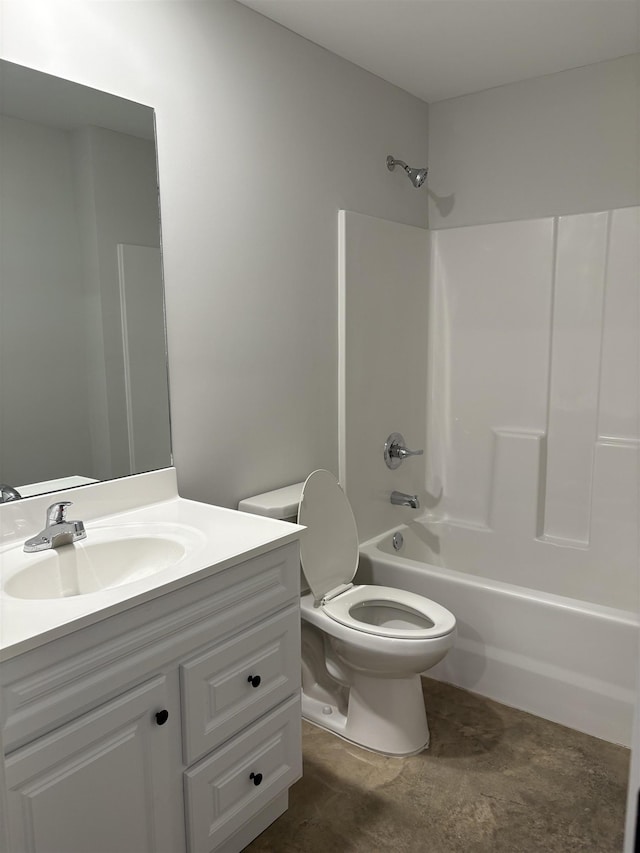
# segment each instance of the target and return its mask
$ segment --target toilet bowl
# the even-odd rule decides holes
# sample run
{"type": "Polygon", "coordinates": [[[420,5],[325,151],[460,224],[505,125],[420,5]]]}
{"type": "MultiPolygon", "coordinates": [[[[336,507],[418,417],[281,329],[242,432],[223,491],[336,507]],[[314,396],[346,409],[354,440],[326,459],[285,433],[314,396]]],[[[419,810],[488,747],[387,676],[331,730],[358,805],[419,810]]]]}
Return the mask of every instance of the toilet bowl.
{"type": "MultiPolygon", "coordinates": [[[[313,472],[302,485],[297,521],[308,528],[301,540],[301,563],[303,575],[310,590],[301,596],[302,638],[302,714],[306,719],[358,745],[377,752],[394,755],[411,755],[424,750],[430,741],[420,675],[441,660],[452,646],[456,635],[456,618],[442,606],[418,594],[392,588],[352,583],[358,564],[358,539],[355,520],[348,500],[332,473],[322,469],[313,472]]],[[[247,499],[239,507],[255,513],[258,499],[247,499]]]]}

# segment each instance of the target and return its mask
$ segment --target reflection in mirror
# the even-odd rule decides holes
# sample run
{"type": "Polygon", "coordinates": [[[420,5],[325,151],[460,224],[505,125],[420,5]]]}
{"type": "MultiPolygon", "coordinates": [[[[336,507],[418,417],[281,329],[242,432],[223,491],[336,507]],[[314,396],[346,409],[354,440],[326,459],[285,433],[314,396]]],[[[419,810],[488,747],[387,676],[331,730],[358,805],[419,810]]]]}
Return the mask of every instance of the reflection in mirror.
{"type": "Polygon", "coordinates": [[[114,478],[171,465],[170,434],[154,122],[151,108],[10,63],[0,61],[0,482],[16,488],[23,497],[89,482],[114,478]]]}

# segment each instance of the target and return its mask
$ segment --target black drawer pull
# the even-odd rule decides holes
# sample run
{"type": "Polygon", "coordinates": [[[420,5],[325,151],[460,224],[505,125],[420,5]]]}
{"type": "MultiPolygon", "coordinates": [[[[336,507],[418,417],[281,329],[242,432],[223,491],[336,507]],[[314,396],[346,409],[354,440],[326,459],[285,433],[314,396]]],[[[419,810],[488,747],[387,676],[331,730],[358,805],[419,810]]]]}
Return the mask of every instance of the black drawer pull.
{"type": "Polygon", "coordinates": [[[253,782],[255,786],[259,786],[263,780],[263,776],[260,772],[256,774],[252,772],[249,778],[254,781],[253,782]]]}
{"type": "Polygon", "coordinates": [[[249,675],[247,681],[255,688],[256,688],[260,685],[261,681],[261,677],[258,675],[254,675],[256,676],[249,675]]]}
{"type": "Polygon", "coordinates": [[[165,724],[169,717],[169,713],[165,708],[155,714],[157,725],[161,726],[165,724]]]}

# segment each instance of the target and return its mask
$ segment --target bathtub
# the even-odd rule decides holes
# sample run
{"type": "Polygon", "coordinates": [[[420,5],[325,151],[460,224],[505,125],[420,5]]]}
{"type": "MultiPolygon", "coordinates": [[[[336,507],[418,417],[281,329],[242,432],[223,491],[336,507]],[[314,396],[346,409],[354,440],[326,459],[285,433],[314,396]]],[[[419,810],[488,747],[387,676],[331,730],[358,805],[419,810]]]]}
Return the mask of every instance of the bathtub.
{"type": "Polygon", "coordinates": [[[455,614],[458,626],[457,645],[442,662],[428,672],[429,676],[594,736],[629,747],[634,709],[638,646],[638,615],[632,613],[476,576],[425,562],[425,544],[412,524],[373,538],[360,546],[360,561],[356,581],[407,589],[437,601],[455,614]],[[405,544],[396,552],[391,541],[395,532],[401,532],[405,544]]]}

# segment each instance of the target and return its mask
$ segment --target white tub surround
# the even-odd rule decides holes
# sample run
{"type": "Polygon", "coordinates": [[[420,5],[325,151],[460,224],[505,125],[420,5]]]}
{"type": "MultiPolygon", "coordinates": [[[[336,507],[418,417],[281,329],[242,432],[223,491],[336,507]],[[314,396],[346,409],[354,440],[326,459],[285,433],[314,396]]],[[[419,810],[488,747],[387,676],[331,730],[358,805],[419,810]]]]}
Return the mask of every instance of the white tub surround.
{"type": "Polygon", "coordinates": [[[640,207],[588,214],[451,229],[433,233],[427,442],[425,464],[426,492],[438,498],[428,506],[427,527],[440,541],[436,562],[455,569],[614,608],[638,609],[638,451],[640,444],[638,385],[639,339],[640,207]]]}
{"type": "Polygon", "coordinates": [[[363,541],[396,525],[425,517],[432,537],[443,537],[429,561],[496,580],[628,611],[638,605],[638,449],[640,445],[639,344],[640,207],[585,214],[429,231],[343,211],[340,216],[341,400],[341,474],[363,541]],[[408,459],[391,472],[384,464],[381,451],[387,434],[401,430],[411,448],[425,447],[425,456],[408,459]],[[419,495],[420,510],[389,505],[392,489],[419,495]],[[430,281],[425,273],[431,243],[430,281]]]}
{"type": "Polygon", "coordinates": [[[638,601],[638,449],[640,445],[639,344],[640,208],[457,228],[430,232],[345,211],[340,213],[341,475],[364,540],[395,525],[424,516],[430,524],[451,527],[443,542],[445,565],[507,582],[621,609],[635,608],[638,601]],[[425,447],[425,456],[406,460],[399,469],[389,472],[382,460],[382,446],[388,433],[399,429],[411,447],[425,447]],[[391,490],[419,494],[421,510],[389,506],[391,490]],[[430,284],[424,270],[431,242],[430,284]]]}

